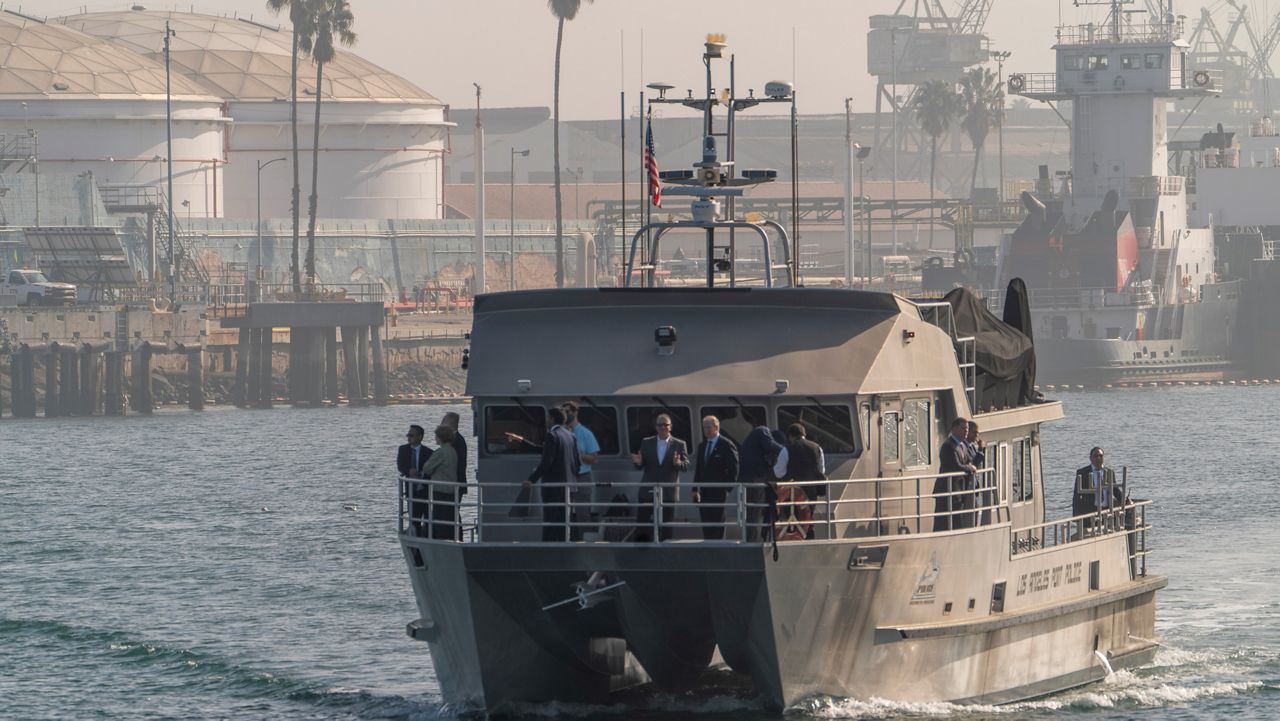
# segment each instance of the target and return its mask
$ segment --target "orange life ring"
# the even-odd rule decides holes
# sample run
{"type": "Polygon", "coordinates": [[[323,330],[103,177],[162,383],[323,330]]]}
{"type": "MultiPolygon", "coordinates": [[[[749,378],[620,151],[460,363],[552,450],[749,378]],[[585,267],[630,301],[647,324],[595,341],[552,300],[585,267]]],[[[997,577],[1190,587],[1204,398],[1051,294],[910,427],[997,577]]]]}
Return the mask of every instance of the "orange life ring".
{"type": "Polygon", "coordinates": [[[775,525],[776,538],[781,541],[804,540],[807,536],[811,525],[812,513],[812,506],[805,503],[809,499],[802,487],[794,486],[784,486],[779,490],[777,501],[779,505],[779,519],[775,525]]]}

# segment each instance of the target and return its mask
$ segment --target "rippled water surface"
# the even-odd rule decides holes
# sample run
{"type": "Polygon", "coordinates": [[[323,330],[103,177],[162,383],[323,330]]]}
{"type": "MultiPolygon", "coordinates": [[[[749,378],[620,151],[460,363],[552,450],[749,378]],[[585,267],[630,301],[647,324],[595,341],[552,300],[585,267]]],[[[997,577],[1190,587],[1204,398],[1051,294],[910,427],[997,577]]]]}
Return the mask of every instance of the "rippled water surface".
{"type": "MultiPolygon", "coordinates": [[[[408,423],[434,424],[445,408],[401,407],[382,409],[166,412],[145,418],[0,422],[0,718],[359,718],[427,719],[453,716],[441,700],[425,645],[409,640],[402,629],[416,614],[394,529],[393,451],[408,423]]],[[[788,712],[789,718],[1210,719],[1280,719],[1280,607],[1277,572],[1280,449],[1275,424],[1280,388],[1189,388],[1065,394],[1067,419],[1045,429],[1043,437],[1050,509],[1065,511],[1073,470],[1086,462],[1089,445],[1106,445],[1110,463],[1128,465],[1136,495],[1155,498],[1152,569],[1172,579],[1159,598],[1158,630],[1165,644],[1153,665],[1039,701],[997,708],[820,699],[788,712]]],[[[608,707],[534,706],[523,709],[530,716],[678,719],[766,718],[748,691],[731,678],[711,676],[703,687],[682,698],[638,693],[608,707]]]]}

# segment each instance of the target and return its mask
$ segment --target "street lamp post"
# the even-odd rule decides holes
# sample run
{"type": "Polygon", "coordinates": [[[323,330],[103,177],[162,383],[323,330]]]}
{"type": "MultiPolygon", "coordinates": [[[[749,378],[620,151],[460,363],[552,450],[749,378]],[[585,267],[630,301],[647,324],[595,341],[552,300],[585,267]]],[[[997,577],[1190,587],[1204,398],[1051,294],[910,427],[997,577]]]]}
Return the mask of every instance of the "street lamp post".
{"type": "Polygon", "coordinates": [[[509,260],[510,290],[515,290],[515,253],[514,249],[515,233],[515,196],[514,192],[515,180],[515,158],[518,154],[522,157],[529,157],[530,149],[516,150],[513,146],[511,150],[510,199],[510,255],[509,260]]]}
{"type": "Polygon", "coordinates": [[[862,242],[864,247],[864,260],[863,269],[869,286],[871,278],[871,247],[870,220],[867,216],[866,203],[867,197],[864,186],[864,162],[871,152],[871,147],[854,144],[850,147],[855,148],[859,171],[859,189],[860,215],[863,220],[862,242]]]}
{"type": "Polygon", "coordinates": [[[1003,155],[1004,87],[1003,78],[1003,62],[1010,57],[1011,51],[999,51],[990,53],[997,62],[998,68],[998,84],[1000,95],[1000,113],[998,117],[998,147],[999,169],[999,181],[998,198],[1002,202],[1005,198],[1003,155]]]}
{"type": "Polygon", "coordinates": [[[263,169],[273,163],[286,160],[286,157],[279,157],[263,162],[261,159],[257,160],[257,211],[256,220],[257,242],[258,247],[257,252],[257,261],[255,273],[255,281],[261,281],[263,277],[262,258],[262,251],[263,241],[261,211],[261,173],[263,169]]]}
{"type": "Polygon", "coordinates": [[[892,120],[893,124],[892,137],[893,146],[892,153],[891,221],[891,226],[894,256],[899,253],[897,218],[898,147],[898,100],[896,84],[897,59],[896,42],[897,27],[891,27],[890,31],[891,35],[891,70],[892,100],[891,106],[893,115],[892,120]]]}
{"type": "Polygon", "coordinates": [[[846,275],[846,287],[852,288],[855,275],[855,267],[856,251],[853,206],[853,164],[855,148],[852,138],[851,107],[852,98],[845,98],[845,119],[846,123],[845,134],[846,168],[844,204],[845,227],[847,252],[846,275]]]}

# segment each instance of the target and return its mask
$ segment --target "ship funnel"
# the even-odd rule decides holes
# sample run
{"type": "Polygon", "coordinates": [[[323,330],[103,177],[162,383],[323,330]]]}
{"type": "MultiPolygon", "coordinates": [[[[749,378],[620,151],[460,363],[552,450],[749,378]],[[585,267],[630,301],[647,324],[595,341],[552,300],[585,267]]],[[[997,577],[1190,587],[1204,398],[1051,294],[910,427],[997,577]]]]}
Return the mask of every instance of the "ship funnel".
{"type": "Polygon", "coordinates": [[[1046,206],[1028,190],[1021,193],[1021,201],[1029,213],[1035,217],[1042,225],[1047,222],[1046,206]]]}
{"type": "Polygon", "coordinates": [[[1103,199],[1101,209],[1104,214],[1109,215],[1113,215],[1118,207],[1119,201],[1118,191],[1112,189],[1107,192],[1103,199]]]}

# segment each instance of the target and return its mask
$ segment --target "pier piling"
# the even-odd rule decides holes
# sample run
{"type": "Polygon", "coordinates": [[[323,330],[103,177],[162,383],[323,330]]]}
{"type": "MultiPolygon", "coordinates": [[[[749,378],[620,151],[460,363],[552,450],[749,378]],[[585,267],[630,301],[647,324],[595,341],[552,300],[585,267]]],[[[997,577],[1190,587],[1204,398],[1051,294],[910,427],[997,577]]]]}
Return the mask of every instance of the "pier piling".
{"type": "Polygon", "coordinates": [[[45,418],[50,418],[58,416],[60,412],[59,389],[59,366],[61,355],[59,345],[55,342],[50,345],[44,357],[45,418]]]}
{"type": "Polygon", "coordinates": [[[187,349],[188,377],[188,408],[197,411],[204,409],[204,383],[203,348],[198,347],[187,349]]]}
{"type": "Polygon", "coordinates": [[[342,328],[342,346],[344,362],[345,387],[349,405],[356,406],[362,404],[363,400],[359,392],[359,372],[358,345],[355,328],[348,326],[342,328]]]}
{"type": "Polygon", "coordinates": [[[250,338],[252,331],[247,328],[240,328],[238,332],[238,340],[236,352],[235,378],[232,389],[232,403],[238,407],[243,407],[247,405],[246,398],[249,394],[247,388],[251,372],[250,351],[250,338]]]}
{"type": "Polygon", "coordinates": [[[24,345],[19,349],[20,368],[17,376],[20,377],[22,409],[20,417],[29,418],[34,418],[36,414],[34,359],[34,355],[30,347],[24,345]]]}
{"type": "Polygon", "coordinates": [[[368,327],[361,326],[354,329],[356,333],[357,347],[358,382],[358,395],[362,404],[367,401],[369,394],[370,373],[369,369],[370,359],[368,327]]]}
{"type": "Polygon", "coordinates": [[[258,329],[260,340],[258,346],[260,356],[258,366],[260,376],[258,384],[259,388],[259,395],[257,404],[259,408],[271,408],[273,401],[272,372],[273,344],[274,340],[272,327],[258,329]]]}
{"type": "Polygon", "coordinates": [[[134,363],[133,374],[134,379],[132,395],[134,410],[140,414],[149,415],[153,412],[153,402],[151,376],[151,364],[152,350],[149,342],[142,342],[134,352],[133,365],[134,363]]]}
{"type": "Polygon", "coordinates": [[[80,414],[87,416],[91,416],[97,413],[100,403],[100,392],[101,388],[99,355],[102,348],[95,349],[90,343],[85,343],[80,350],[80,414]]]}
{"type": "Polygon", "coordinates": [[[61,380],[58,401],[60,415],[71,416],[78,414],[79,392],[79,371],[77,354],[75,346],[59,346],[61,380]]]}
{"type": "Polygon", "coordinates": [[[325,396],[331,403],[338,404],[338,378],[337,361],[338,357],[337,336],[337,327],[329,327],[324,330],[323,338],[325,357],[325,396]]]}
{"type": "Polygon", "coordinates": [[[114,350],[108,350],[105,354],[105,384],[104,415],[111,416],[124,416],[123,388],[124,368],[124,355],[122,351],[114,350]]]}
{"type": "Polygon", "coordinates": [[[374,325],[369,328],[372,340],[372,359],[374,403],[380,406],[386,405],[388,401],[388,390],[385,369],[385,358],[383,353],[382,330],[381,325],[374,325]]]}

